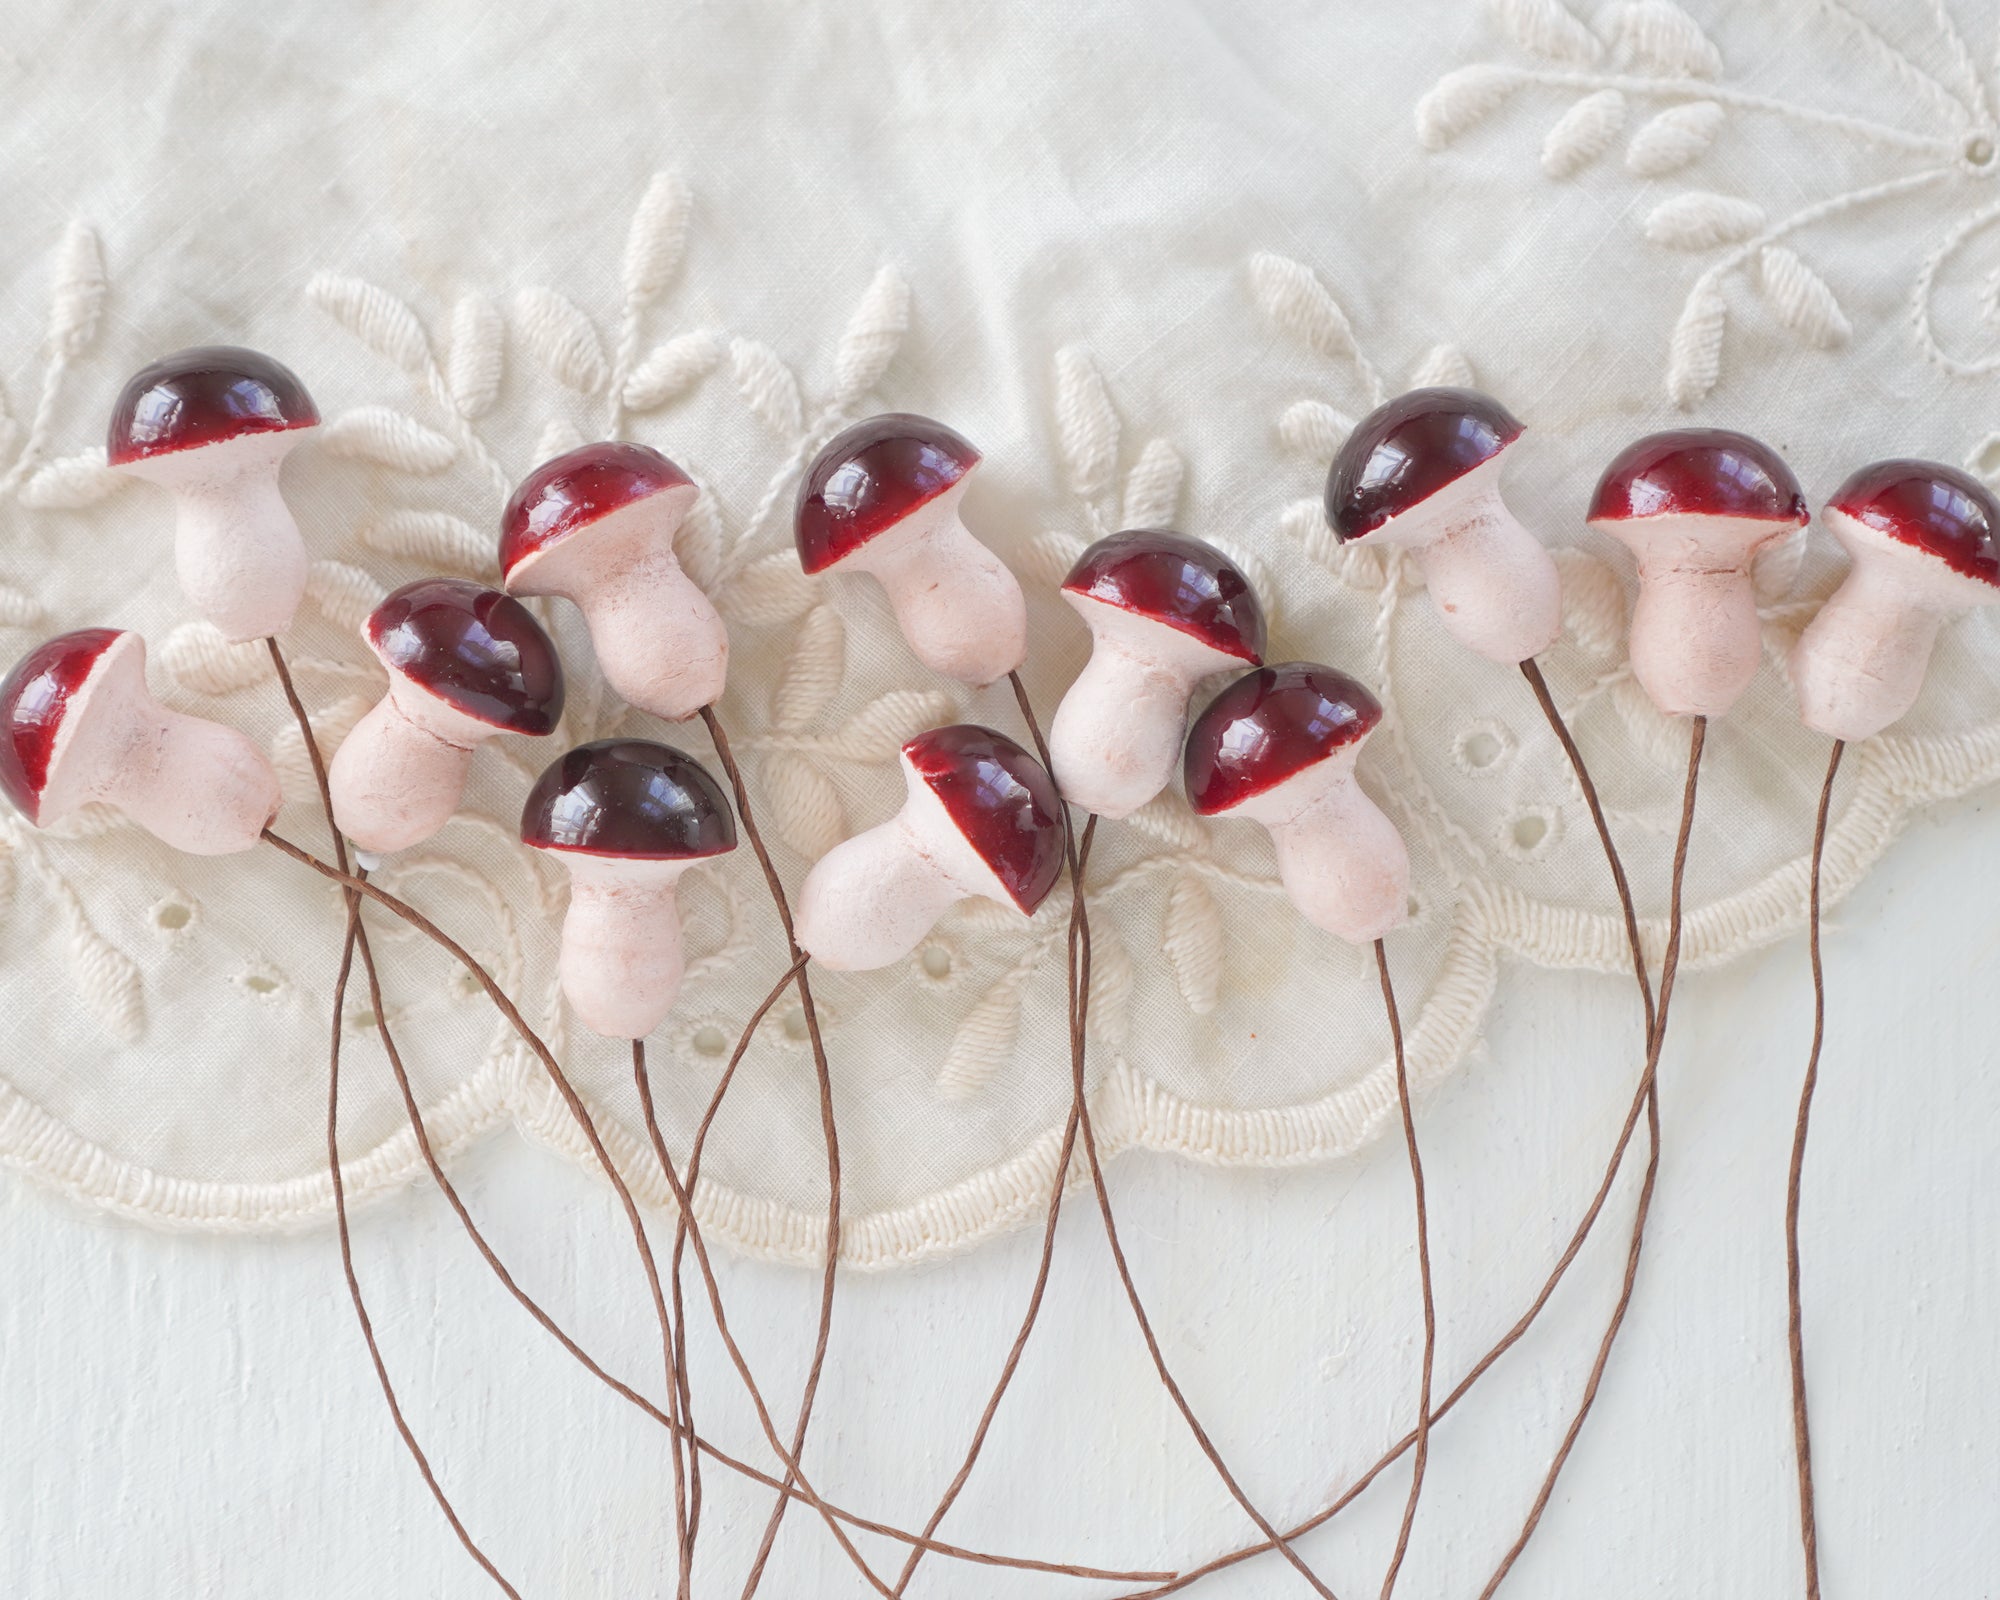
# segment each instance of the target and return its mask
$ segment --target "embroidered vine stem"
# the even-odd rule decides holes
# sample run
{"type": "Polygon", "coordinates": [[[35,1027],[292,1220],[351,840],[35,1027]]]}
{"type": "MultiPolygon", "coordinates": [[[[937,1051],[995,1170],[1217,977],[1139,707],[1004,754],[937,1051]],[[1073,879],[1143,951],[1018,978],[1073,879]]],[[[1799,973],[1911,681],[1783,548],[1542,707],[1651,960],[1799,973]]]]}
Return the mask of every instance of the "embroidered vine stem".
{"type": "Polygon", "coordinates": [[[1818,804],[1811,853],[1808,925],[1808,944],[1814,996],[1814,1018],[1811,1044],[1801,1092],[1790,1159],[1785,1216],[1789,1358],[1796,1472],[1806,1593],[1809,1600],[1820,1600],[1817,1531],[1806,1378],[1804,1364],[1799,1229],[1804,1161],[1824,1035],[1826,999],[1821,943],[1821,908],[1822,866],[1833,788],[1846,747],[1845,741],[1835,740],[1832,747],[1818,804]]]}

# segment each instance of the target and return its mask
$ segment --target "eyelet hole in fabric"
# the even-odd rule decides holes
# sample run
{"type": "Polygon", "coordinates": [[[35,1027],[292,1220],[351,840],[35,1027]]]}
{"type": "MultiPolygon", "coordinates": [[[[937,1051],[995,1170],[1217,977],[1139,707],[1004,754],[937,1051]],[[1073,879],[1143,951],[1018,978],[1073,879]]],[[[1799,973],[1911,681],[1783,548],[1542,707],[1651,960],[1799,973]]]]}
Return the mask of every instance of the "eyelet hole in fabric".
{"type": "Polygon", "coordinates": [[[185,934],[196,918],[196,907],[183,900],[168,898],[160,901],[153,906],[150,914],[153,925],[158,931],[169,938],[185,934]]]}
{"type": "Polygon", "coordinates": [[[1517,860],[1526,861],[1535,860],[1547,855],[1562,832],[1560,812],[1546,808],[1529,808],[1516,813],[1501,824],[1500,841],[1504,849],[1517,860]]]}
{"type": "Polygon", "coordinates": [[[1471,777],[1490,777],[1507,765],[1519,744],[1510,729],[1497,722],[1483,721],[1470,725],[1461,731],[1454,741],[1452,752],[1455,764],[1464,775],[1471,777]]]}

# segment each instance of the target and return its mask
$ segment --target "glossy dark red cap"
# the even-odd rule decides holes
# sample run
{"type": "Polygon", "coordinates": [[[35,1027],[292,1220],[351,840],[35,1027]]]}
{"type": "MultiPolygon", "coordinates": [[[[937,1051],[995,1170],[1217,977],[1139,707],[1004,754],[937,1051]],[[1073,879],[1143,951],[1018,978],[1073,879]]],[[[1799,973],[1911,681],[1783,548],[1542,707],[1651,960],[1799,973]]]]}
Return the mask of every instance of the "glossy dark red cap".
{"type": "Polygon", "coordinates": [[[1256,665],[1261,662],[1267,636],[1263,610],[1243,573],[1218,550],[1204,542],[1172,531],[1130,530],[1103,538],[1084,552],[1061,587],[1184,632],[1217,650],[1256,665]]]}
{"type": "Polygon", "coordinates": [[[39,808],[58,736],[71,700],[84,686],[102,656],[122,635],[120,630],[99,628],[75,631],[44,642],[24,656],[0,683],[0,790],[31,823],[39,822],[39,808]]]}
{"type": "Polygon", "coordinates": [[[1202,816],[1224,812],[1325,759],[1337,749],[1360,740],[1380,722],[1383,707],[1363,684],[1334,668],[1310,663],[1288,663],[1249,672],[1230,683],[1193,723],[1183,756],[1185,789],[1192,808],[1202,816]]]}
{"type": "Polygon", "coordinates": [[[545,770],[528,794],[521,818],[521,839],[536,848],[629,859],[676,860],[709,857],[732,851],[737,844],[733,813],[721,788],[695,758],[668,745],[638,740],[605,740],[582,745],[562,755],[545,770]]]}
{"type": "Polygon", "coordinates": [[[1022,911],[1032,913],[1057,882],[1063,862],[1063,828],[1061,804],[1055,783],[1040,763],[1021,746],[997,731],[977,725],[953,725],[922,733],[903,745],[903,754],[934,791],[957,826],[997,876],[1022,911]]]}
{"type": "Polygon", "coordinates": [[[921,506],[955,486],[981,458],[969,441],[941,423],[913,414],[892,413],[869,418],[845,430],[823,449],[802,480],[795,508],[795,536],[802,566],[808,574],[822,571],[905,519],[921,506]]]}
{"type": "Polygon", "coordinates": [[[502,593],[462,579],[427,579],[399,588],[381,602],[367,620],[367,637],[390,666],[422,688],[466,714],[510,732],[541,736],[553,730],[562,713],[565,691],[563,671],[554,644],[522,603],[502,593]]]}
{"type": "Polygon", "coordinates": [[[1378,407],[1358,424],[1331,465],[1325,491],[1325,512],[1330,527],[1342,542],[1362,537],[1425,500],[1500,452],[1523,432],[1523,425],[1495,400],[1474,390],[1433,386],[1409,391],[1378,407]]]}
{"type": "Polygon", "coordinates": [[[1958,468],[1916,459],[1890,459],[1863,467],[1846,479],[1828,505],[1864,524],[1936,556],[1959,573],[2000,586],[2000,550],[1996,550],[1996,534],[2000,534],[2000,504],[1983,484],[1958,468]]]}
{"type": "Polygon", "coordinates": [[[1760,520],[1802,525],[1809,516],[1806,500],[1789,466],[1773,449],[1742,433],[1719,429],[1686,429],[1652,433],[1626,448],[1604,472],[1593,495],[1588,521],[1623,521],[1670,514],[1760,520]]]}
{"type": "Polygon", "coordinates": [[[127,381],[114,407],[107,436],[107,458],[111,466],[262,433],[315,426],[321,419],[308,391],[292,371],[263,353],[239,347],[206,346],[182,350],[146,367],[127,381]]]}
{"type": "Polygon", "coordinates": [[[661,453],[641,444],[603,441],[578,447],[539,466],[517,487],[501,515],[500,562],[503,576],[510,576],[520,560],[622,508],[662,492],[692,485],[688,475],[661,453]]]}

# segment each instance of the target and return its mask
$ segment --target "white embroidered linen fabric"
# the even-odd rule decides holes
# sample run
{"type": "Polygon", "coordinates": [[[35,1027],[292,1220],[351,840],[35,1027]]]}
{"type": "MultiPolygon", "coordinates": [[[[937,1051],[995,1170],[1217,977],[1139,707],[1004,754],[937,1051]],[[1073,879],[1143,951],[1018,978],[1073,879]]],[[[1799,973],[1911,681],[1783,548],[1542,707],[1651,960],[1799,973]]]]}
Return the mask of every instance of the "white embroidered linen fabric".
{"type": "MultiPolygon", "coordinates": [[[[1046,723],[1088,644],[1054,587],[1085,542],[1120,527],[1173,525],[1226,547],[1253,574],[1272,617],[1271,659],[1327,659],[1377,688],[1388,713],[1360,768],[1412,846],[1415,918],[1391,941],[1420,1091],[1465,1059],[1509,964],[1620,973],[1623,935],[1590,821],[1524,682],[1445,636],[1409,563],[1332,543],[1317,495],[1348,420],[1410,383],[1477,382],[1527,422],[1506,491],[1562,565],[1566,628],[1544,665],[1600,783],[1658,947],[1686,731],[1654,714],[1623,665],[1630,561],[1580,522],[1598,468],[1636,433],[1683,422],[1745,427],[1781,449],[1816,502],[1863,459],[1926,453],[2000,473],[1990,374],[2000,366],[2000,140],[1991,37],[1956,32],[1952,9],[1415,1],[1391,8],[1001,10],[888,4],[859,14],[603,13],[597,28],[440,11],[345,30],[331,13],[245,18],[216,7],[133,20],[120,41],[68,50],[56,8],[17,18],[0,184],[11,226],[0,308],[0,639],[10,657],[51,632],[102,622],[146,631],[163,699],[244,728],[274,753],[288,788],[281,832],[320,846],[309,769],[263,656],[193,621],[174,584],[167,498],[103,470],[103,419],[130,370],[190,342],[249,343],[294,367],[326,417],[284,477],[315,562],[308,603],[286,647],[329,747],[382,688],[356,626],[387,588],[433,570],[493,578],[496,518],[509,486],[549,452],[608,433],[657,445],[703,485],[680,552],[731,628],[731,682],[720,707],[788,884],[829,845],[898,805],[897,742],[948,719],[1022,731],[1006,685],[974,694],[925,674],[866,582],[802,578],[789,542],[790,499],[804,462],[842,423],[883,408],[938,415],[985,451],[965,512],[1030,592],[1029,691],[1046,723]]],[[[338,900],[274,853],[194,862],[104,815],[47,832],[0,822],[0,984],[21,1050],[0,1066],[0,1157],[33,1181],[164,1227],[250,1232],[324,1223],[323,1052],[338,900]]],[[[1288,912],[1261,829],[1199,821],[1175,793],[1098,835],[1091,1074],[1102,1141],[1219,1164],[1290,1165],[1337,1159],[1396,1126],[1394,1084],[1371,963],[1288,912]]],[[[1067,1101],[1060,893],[1033,919],[972,903],[890,971],[817,979],[847,1164],[846,1259],[868,1269],[951,1253],[1041,1213],[1067,1101]]],[[[652,1202],[623,1052],[566,1025],[553,976],[564,883],[512,836],[525,785],[562,747],[619,732],[663,736],[712,761],[698,723],[667,731],[606,693],[573,608],[537,601],[571,664],[570,708],[552,740],[494,739],[453,825],[380,875],[474,947],[572,1065],[652,1202]]],[[[1716,967],[1798,928],[1823,741],[1800,730],[1780,660],[1840,567],[1817,529],[1760,568],[1768,661],[1739,710],[1712,732],[1685,947],[1690,968],[1716,967]]],[[[1982,613],[1947,630],[1918,710],[1848,758],[1827,852],[1827,899],[1843,898],[1918,809],[2000,776],[1995,622],[1982,613]]],[[[759,1036],[703,1168],[704,1227],[740,1251],[803,1263],[820,1248],[825,1157],[801,1018],[788,1002],[759,1036]]],[[[542,1075],[436,952],[383,923],[390,1006],[441,1144],[460,1150],[503,1123],[587,1161],[542,1075]]],[[[754,860],[746,849],[688,877],[688,985],[654,1048],[665,1121],[684,1140],[747,1013],[785,965],[754,860]]],[[[365,1203],[421,1170],[390,1083],[359,1073],[346,1110],[349,1195],[365,1203]]]]}

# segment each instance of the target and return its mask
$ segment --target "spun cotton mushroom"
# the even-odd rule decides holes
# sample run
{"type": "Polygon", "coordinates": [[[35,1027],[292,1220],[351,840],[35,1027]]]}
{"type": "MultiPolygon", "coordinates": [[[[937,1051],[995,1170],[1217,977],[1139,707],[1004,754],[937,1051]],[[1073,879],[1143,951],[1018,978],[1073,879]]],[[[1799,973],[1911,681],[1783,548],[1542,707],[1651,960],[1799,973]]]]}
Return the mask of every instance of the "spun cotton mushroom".
{"type": "Polygon", "coordinates": [[[822,450],[802,480],[795,508],[795,536],[802,567],[808,575],[830,572],[867,572],[881,584],[913,653],[934,671],[972,686],[987,686],[1017,669],[1027,656],[1025,600],[1015,577],[963,524],[960,502],[980,454],[968,441],[941,423],[910,414],[883,414],[849,427],[822,450]]]}
{"type": "Polygon", "coordinates": [[[0,789],[30,823],[47,827],[92,802],[108,803],[172,847],[195,855],[221,855],[252,849],[281,806],[281,788],[268,759],[248,738],[235,730],[165,708],[152,697],[145,679],[145,641],[137,633],[99,628],[67,633],[32,649],[0,683],[0,789]]]}
{"type": "Polygon", "coordinates": [[[907,787],[906,803],[896,817],[833,848],[811,869],[800,892],[796,923],[798,944],[820,965],[837,970],[873,970],[908,956],[947,908],[963,899],[979,895],[1031,915],[1060,876],[1063,857],[1062,809],[1053,779],[1020,745],[990,728],[956,724],[921,734],[903,745],[900,760],[907,787]]]}
{"type": "Polygon", "coordinates": [[[1178,533],[1135,529],[1109,536],[1087,549],[1062,584],[1062,595],[1092,632],[1092,657],[1058,707],[1048,736],[1054,774],[1064,798],[1106,818],[1121,819],[1150,801],[1170,783],[1185,734],[1189,699],[1200,680],[1223,671],[1261,664],[1267,628],[1261,606],[1244,574],[1213,546],[1178,533]]]}
{"type": "Polygon", "coordinates": [[[1436,387],[1412,390],[1377,408],[1356,427],[1331,465],[1324,496],[1326,520],[1341,543],[1362,541],[1407,551],[1423,571],[1430,596],[1446,629],[1475,652],[1504,664],[1516,664],[1539,654],[1556,639],[1561,623],[1560,575],[1547,551],[1508,509],[1499,488],[1505,455],[1524,428],[1499,402],[1469,389],[1436,387]]]}
{"type": "Polygon", "coordinates": [[[1916,702],[1942,621],[2000,599],[2000,505],[1982,483],[1953,467],[1926,461],[1896,458],[1863,467],[1844,482],[1822,513],[1822,521],[1845,548],[1852,564],[1846,578],[1805,629],[1791,657],[1791,673],[1806,725],[1842,741],[1864,740],[1900,718],[1916,702]]]}
{"type": "Polygon", "coordinates": [[[1382,706],[1362,684],[1333,668],[1309,663],[1289,663],[1248,672],[1228,685],[1195,721],[1187,740],[1184,774],[1188,802],[1199,815],[1241,817],[1264,824],[1273,838],[1283,885],[1307,921],[1354,943],[1371,943],[1406,920],[1410,862],[1398,830],[1358,785],[1353,771],[1361,746],[1382,717],[1382,706]]]}
{"type": "Polygon", "coordinates": [[[677,998],[685,964],[676,889],[687,868],[736,848],[734,818],[721,788],[696,759],[668,745],[636,740],[609,740],[583,745],[561,756],[545,770],[528,795],[520,822],[523,843],[561,859],[570,874],[573,893],[563,926],[559,971],[563,992],[584,1025],[609,1038],[644,1039],[664,1020],[677,998]]]}
{"type": "Polygon", "coordinates": [[[180,585],[192,604],[232,642],[277,636],[288,627],[304,593],[309,568],[305,546],[278,484],[282,461],[320,417],[307,389],[289,369],[257,351],[209,345],[183,350],[142,369],[126,383],[114,407],[107,436],[107,463],[122,473],[156,483],[173,494],[177,504],[176,564],[180,585]]]}
{"type": "Polygon", "coordinates": [[[682,569],[673,549],[676,535],[698,495],[697,487],[677,465],[659,452],[638,444],[606,442],[582,446],[541,465],[516,489],[503,512],[500,553],[503,583],[510,595],[563,595],[581,608],[605,679],[625,701],[666,720],[682,721],[721,697],[728,665],[728,634],[713,605],[682,569]]]}
{"type": "Polygon", "coordinates": [[[1804,525],[1809,512],[1790,467],[1769,447],[1739,432],[1692,428],[1652,434],[1627,447],[1604,472],[1592,499],[1588,521],[1626,545],[1638,560],[1639,592],[1630,629],[1630,658],[1635,677],[1660,710],[1670,716],[1719,716],[1728,710],[1754,678],[1761,650],[1752,565],[1757,552],[1804,525]]]}
{"type": "Polygon", "coordinates": [[[382,854],[410,847],[432,836],[458,808],[475,746],[501,732],[546,736],[559,721],[564,701],[564,675],[554,645],[519,600],[464,580],[428,579],[408,585],[387,596],[363,623],[362,636],[390,674],[388,692],[343,741],[330,767],[329,778],[337,826],[363,851],[382,854]]]}

